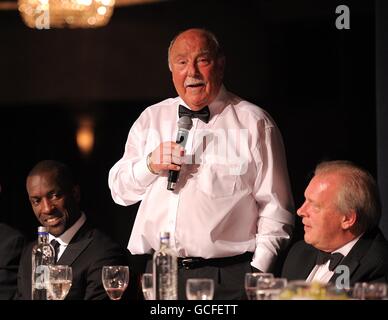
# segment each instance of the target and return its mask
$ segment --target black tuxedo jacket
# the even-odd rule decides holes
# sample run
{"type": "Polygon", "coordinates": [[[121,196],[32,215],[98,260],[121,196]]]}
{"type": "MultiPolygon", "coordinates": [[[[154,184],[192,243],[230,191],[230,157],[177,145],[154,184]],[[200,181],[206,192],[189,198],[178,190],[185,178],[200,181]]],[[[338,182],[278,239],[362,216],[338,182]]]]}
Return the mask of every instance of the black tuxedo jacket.
{"type": "Polygon", "coordinates": [[[24,237],[17,231],[6,225],[7,224],[0,223],[0,300],[11,299],[15,294],[17,286],[17,274],[19,265],[19,261],[21,253],[23,248],[24,242],[24,237]]]}
{"type": "MultiPolygon", "coordinates": [[[[341,261],[340,265],[344,265],[348,266],[350,273],[350,285],[352,286],[357,282],[364,282],[377,281],[386,282],[388,278],[388,243],[382,234],[380,230],[376,229],[375,230],[365,233],[357,242],[345,258],[341,261]]],[[[292,246],[287,256],[282,269],[282,276],[290,280],[306,280],[315,265],[318,250],[303,241],[300,241],[292,246]]],[[[341,275],[335,272],[333,276],[329,282],[334,282],[341,275]]]]}
{"type": "MultiPolygon", "coordinates": [[[[71,288],[65,300],[83,300],[106,299],[108,298],[103,287],[101,277],[102,267],[105,265],[128,265],[126,250],[121,248],[105,235],[96,229],[91,228],[86,222],[74,236],[56,264],[61,265],[70,265],[72,268],[73,279],[71,288]]],[[[16,299],[31,300],[31,282],[32,248],[36,241],[28,245],[23,252],[18,275],[18,290],[16,299]]]]}

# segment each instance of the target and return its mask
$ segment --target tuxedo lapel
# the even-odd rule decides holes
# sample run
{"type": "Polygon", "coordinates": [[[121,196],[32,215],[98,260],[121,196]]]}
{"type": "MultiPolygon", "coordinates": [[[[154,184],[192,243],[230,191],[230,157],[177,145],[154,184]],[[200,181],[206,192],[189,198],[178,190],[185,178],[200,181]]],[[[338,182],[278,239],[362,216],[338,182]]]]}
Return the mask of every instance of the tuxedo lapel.
{"type": "Polygon", "coordinates": [[[311,272],[315,265],[316,257],[318,253],[318,250],[304,242],[305,241],[300,241],[293,246],[288,254],[287,258],[283,267],[282,277],[286,277],[290,280],[306,280],[311,272]]]}
{"type": "Polygon", "coordinates": [[[312,270],[315,266],[316,262],[316,259],[318,252],[317,250],[314,250],[314,254],[305,257],[307,258],[303,260],[305,261],[301,261],[302,268],[300,270],[300,279],[307,279],[312,270]]]}
{"type": "MultiPolygon", "coordinates": [[[[334,273],[330,280],[330,282],[335,283],[338,277],[342,275],[344,273],[340,272],[336,273],[337,268],[343,266],[347,266],[349,269],[349,278],[350,280],[352,276],[355,271],[359,265],[359,259],[354,259],[356,260],[351,261],[345,257],[344,261],[340,263],[334,271],[334,273]]],[[[338,270],[343,270],[341,269],[340,269],[338,270]]]]}
{"type": "Polygon", "coordinates": [[[70,243],[65,250],[60,258],[57,263],[59,265],[71,265],[78,256],[87,248],[89,244],[92,240],[92,238],[88,238],[88,239],[81,240],[74,243],[70,243]]]}
{"type": "Polygon", "coordinates": [[[58,265],[71,265],[74,261],[89,245],[92,240],[91,230],[86,222],[74,236],[57,262],[58,265]]]}
{"type": "MultiPolygon", "coordinates": [[[[369,250],[372,243],[371,238],[374,238],[376,236],[376,232],[374,230],[370,232],[363,235],[357,242],[348,254],[344,259],[339,265],[340,266],[346,265],[349,269],[349,278],[354,282],[359,279],[352,279],[352,277],[359,266],[360,265],[360,261],[365,255],[369,250]]],[[[342,274],[335,272],[330,281],[335,282],[337,278],[342,274]]]]}

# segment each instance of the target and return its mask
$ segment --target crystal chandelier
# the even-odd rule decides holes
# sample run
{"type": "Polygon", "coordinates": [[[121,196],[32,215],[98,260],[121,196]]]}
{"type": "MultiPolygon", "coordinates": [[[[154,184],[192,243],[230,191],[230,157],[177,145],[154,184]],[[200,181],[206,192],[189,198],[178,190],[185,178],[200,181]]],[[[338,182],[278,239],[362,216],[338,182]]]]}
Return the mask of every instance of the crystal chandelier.
{"type": "Polygon", "coordinates": [[[112,15],[115,2],[115,0],[18,0],[18,8],[22,18],[26,25],[31,28],[41,29],[60,28],[68,27],[71,28],[91,28],[104,26],[108,23],[112,15]]]}

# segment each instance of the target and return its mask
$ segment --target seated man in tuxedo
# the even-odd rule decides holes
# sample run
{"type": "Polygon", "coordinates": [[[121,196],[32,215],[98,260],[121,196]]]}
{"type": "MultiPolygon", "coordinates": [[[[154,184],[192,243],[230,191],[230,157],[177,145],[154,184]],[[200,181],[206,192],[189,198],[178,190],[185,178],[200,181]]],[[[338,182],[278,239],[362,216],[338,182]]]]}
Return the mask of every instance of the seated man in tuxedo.
{"type": "Polygon", "coordinates": [[[297,214],[301,217],[304,228],[304,241],[298,242],[292,246],[283,266],[282,276],[290,280],[318,281],[323,283],[336,282],[340,275],[348,277],[348,284],[353,285],[357,282],[386,281],[388,274],[388,244],[378,227],[381,211],[378,189],[374,179],[367,171],[347,161],[333,161],[320,163],[315,170],[314,176],[305,191],[305,203],[298,209],[297,214]]]}
{"type": "Polygon", "coordinates": [[[15,294],[17,286],[17,275],[20,257],[23,248],[24,242],[24,237],[18,231],[3,223],[0,223],[0,300],[7,300],[12,298],[15,294]]]}
{"type": "MultiPolygon", "coordinates": [[[[24,238],[20,232],[12,228],[4,223],[0,223],[0,300],[7,300],[12,298],[15,294],[17,286],[17,275],[20,257],[24,244],[24,238]]],[[[0,213],[4,211],[0,208],[0,213]]],[[[0,195],[1,193],[1,184],[0,186],[0,195]]]]}
{"type": "MultiPolygon", "coordinates": [[[[33,210],[40,224],[48,228],[50,241],[56,240],[57,245],[57,264],[72,266],[73,276],[72,286],[66,298],[70,300],[108,299],[101,281],[101,273],[103,265],[128,265],[127,252],[98,230],[90,226],[85,215],[79,208],[80,194],[79,186],[75,182],[72,174],[66,165],[52,160],[45,160],[37,164],[28,174],[26,185],[29,198],[33,210]]],[[[18,299],[31,299],[31,259],[33,242],[23,251],[18,276],[18,299]]]]}

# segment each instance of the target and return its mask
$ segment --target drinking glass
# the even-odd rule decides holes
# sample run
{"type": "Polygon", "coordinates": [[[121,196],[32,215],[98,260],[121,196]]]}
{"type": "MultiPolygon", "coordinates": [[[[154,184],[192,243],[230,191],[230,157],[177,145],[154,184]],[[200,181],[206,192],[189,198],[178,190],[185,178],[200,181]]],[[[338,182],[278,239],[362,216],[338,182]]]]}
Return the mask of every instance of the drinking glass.
{"type": "Polygon", "coordinates": [[[128,285],[129,279],[129,266],[103,266],[102,271],[102,282],[106,292],[111,300],[117,300],[121,299],[123,293],[126,289],[128,285]]]}
{"type": "Polygon", "coordinates": [[[72,268],[67,265],[50,265],[48,268],[47,296],[47,300],[64,300],[68,293],[71,287],[72,283],[72,268]]]}
{"type": "Polygon", "coordinates": [[[144,297],[145,300],[154,300],[154,295],[153,278],[153,274],[151,273],[144,273],[142,276],[141,282],[142,286],[142,290],[144,297]]]}
{"type": "Polygon", "coordinates": [[[195,278],[197,279],[188,279],[186,283],[186,296],[188,300],[211,300],[213,299],[214,291],[214,283],[213,279],[199,278],[195,278]]]}
{"type": "Polygon", "coordinates": [[[245,276],[245,289],[248,300],[256,300],[257,298],[257,284],[259,279],[263,280],[264,279],[273,279],[274,277],[272,273],[246,273],[245,276]]]}
{"type": "Polygon", "coordinates": [[[360,282],[355,284],[353,291],[353,298],[363,300],[381,300],[386,298],[387,296],[388,289],[387,288],[387,284],[385,283],[372,282],[370,283],[364,282],[360,282]]]}
{"type": "Polygon", "coordinates": [[[256,300],[279,300],[279,297],[282,291],[287,285],[287,279],[283,278],[258,278],[257,283],[256,300]]]}

